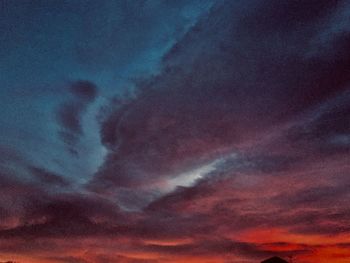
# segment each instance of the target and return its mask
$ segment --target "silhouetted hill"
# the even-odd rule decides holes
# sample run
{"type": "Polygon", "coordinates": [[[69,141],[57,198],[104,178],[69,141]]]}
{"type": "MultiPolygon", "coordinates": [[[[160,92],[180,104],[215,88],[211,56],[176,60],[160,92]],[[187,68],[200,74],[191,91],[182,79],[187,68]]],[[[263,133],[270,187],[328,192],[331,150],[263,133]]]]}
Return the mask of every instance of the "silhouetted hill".
{"type": "Polygon", "coordinates": [[[262,263],[289,263],[281,258],[277,257],[273,257],[271,258],[270,258],[261,262],[262,263]]]}

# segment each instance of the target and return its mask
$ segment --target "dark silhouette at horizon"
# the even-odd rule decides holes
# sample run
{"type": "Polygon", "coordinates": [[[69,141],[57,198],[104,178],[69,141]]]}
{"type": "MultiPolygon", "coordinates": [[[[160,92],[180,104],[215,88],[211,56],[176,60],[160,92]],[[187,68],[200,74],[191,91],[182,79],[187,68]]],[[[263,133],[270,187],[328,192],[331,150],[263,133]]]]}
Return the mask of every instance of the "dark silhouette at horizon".
{"type": "Polygon", "coordinates": [[[272,257],[261,262],[262,263],[288,263],[287,261],[282,259],[282,258],[275,256],[273,257],[272,257]]]}

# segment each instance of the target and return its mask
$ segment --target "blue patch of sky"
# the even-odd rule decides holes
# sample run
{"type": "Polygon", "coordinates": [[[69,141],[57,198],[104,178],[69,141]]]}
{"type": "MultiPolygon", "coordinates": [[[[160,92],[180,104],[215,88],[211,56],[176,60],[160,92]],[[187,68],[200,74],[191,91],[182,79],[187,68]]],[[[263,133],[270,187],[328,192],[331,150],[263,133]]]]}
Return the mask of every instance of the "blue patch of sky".
{"type": "Polygon", "coordinates": [[[79,182],[84,182],[87,174],[92,174],[103,160],[104,150],[99,141],[97,124],[94,120],[99,105],[105,103],[105,98],[122,93],[133,87],[132,79],[155,74],[159,71],[159,62],[168,49],[182,37],[203,13],[207,12],[214,3],[214,0],[169,1],[165,0],[123,1],[63,1],[59,0],[43,1],[9,1],[3,0],[0,10],[0,144],[18,151],[36,165],[64,174],[79,182]],[[78,79],[89,80],[98,86],[101,98],[91,106],[83,120],[85,135],[81,142],[82,155],[74,158],[68,154],[57,133],[58,128],[54,118],[54,113],[57,106],[68,98],[69,93],[65,91],[67,83],[78,79]]]}

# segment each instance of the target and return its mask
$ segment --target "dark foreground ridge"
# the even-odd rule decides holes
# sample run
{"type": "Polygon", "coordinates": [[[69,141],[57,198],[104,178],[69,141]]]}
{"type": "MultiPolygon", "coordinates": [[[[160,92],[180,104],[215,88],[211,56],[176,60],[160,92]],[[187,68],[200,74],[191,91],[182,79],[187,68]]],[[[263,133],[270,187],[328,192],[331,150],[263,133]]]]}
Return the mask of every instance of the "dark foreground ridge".
{"type": "Polygon", "coordinates": [[[288,262],[279,257],[273,257],[268,259],[267,259],[261,262],[262,263],[288,263],[288,262]]]}

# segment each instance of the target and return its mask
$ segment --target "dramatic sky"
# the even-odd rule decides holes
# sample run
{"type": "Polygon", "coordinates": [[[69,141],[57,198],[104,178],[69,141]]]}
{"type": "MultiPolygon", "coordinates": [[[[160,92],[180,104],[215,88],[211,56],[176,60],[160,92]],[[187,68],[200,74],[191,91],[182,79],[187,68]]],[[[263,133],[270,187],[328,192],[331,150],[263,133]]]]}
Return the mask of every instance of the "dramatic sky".
{"type": "Polygon", "coordinates": [[[294,263],[350,263],[350,1],[326,0],[31,0],[0,0],[0,262],[39,263],[254,263],[275,255],[287,258],[292,255],[294,263]]]}

